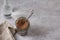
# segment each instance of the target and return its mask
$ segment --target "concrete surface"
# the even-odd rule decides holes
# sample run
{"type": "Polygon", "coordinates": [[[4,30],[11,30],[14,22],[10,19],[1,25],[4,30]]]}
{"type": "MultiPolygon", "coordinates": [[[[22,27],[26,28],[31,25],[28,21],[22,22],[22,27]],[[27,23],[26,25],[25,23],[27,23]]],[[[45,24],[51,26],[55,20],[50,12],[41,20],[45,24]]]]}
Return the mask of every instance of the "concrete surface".
{"type": "MultiPolygon", "coordinates": [[[[30,14],[30,9],[34,9],[34,13],[33,16],[29,20],[30,20],[31,26],[30,26],[30,29],[29,28],[28,35],[27,36],[21,36],[19,34],[16,34],[16,38],[17,40],[60,40],[60,0],[9,0],[9,3],[11,5],[12,8],[17,8],[18,10],[16,10],[17,11],[12,13],[14,16],[13,17],[14,19],[6,19],[4,17],[2,17],[2,15],[3,13],[2,12],[0,13],[1,14],[0,17],[1,18],[0,21],[2,21],[2,20],[8,20],[11,24],[14,25],[14,23],[15,21],[12,20],[15,20],[16,16],[18,17],[18,15],[22,16],[21,15],[28,16],[30,14]],[[22,12],[25,12],[22,14],[22,12]],[[15,14],[15,15],[14,14],[15,14]],[[21,15],[20,15],[21,14],[21,15]]],[[[3,0],[0,0],[0,6],[2,10],[3,0]]]]}

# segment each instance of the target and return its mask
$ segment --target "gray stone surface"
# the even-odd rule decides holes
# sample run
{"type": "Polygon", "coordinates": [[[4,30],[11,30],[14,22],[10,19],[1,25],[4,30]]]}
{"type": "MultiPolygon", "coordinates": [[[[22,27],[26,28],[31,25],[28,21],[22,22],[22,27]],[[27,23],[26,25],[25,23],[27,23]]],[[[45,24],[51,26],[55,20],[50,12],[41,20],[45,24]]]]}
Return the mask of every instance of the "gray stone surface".
{"type": "MultiPolygon", "coordinates": [[[[18,14],[20,17],[21,15],[28,16],[30,13],[30,9],[34,9],[34,13],[32,17],[29,19],[31,24],[29,31],[27,36],[21,36],[18,34],[16,34],[16,39],[19,40],[60,40],[60,0],[9,0],[9,4],[10,4],[12,8],[17,8],[19,9],[15,11],[17,12],[13,12],[11,13],[15,16],[12,17],[15,19],[6,19],[3,17],[2,16],[3,13],[1,11],[0,15],[1,13],[0,17],[1,19],[0,20],[0,24],[2,20],[8,20],[11,24],[15,26],[15,23],[14,25],[15,21],[12,21],[16,19],[17,16],[18,18],[18,14]],[[23,12],[23,13],[22,14],[22,12],[23,12]]],[[[0,3],[1,7],[0,5],[1,8],[0,9],[2,9],[3,0],[0,0],[0,3]]]]}

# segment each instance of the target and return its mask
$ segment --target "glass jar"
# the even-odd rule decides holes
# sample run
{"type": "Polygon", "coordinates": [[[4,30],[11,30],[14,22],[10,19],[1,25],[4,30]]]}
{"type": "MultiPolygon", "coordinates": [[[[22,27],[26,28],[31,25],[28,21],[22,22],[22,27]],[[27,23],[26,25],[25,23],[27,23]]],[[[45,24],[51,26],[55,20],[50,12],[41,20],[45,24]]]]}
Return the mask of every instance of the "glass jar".
{"type": "Polygon", "coordinates": [[[23,36],[26,35],[27,35],[28,30],[30,25],[30,22],[28,21],[29,20],[24,17],[21,17],[16,20],[16,21],[17,33],[18,33],[23,36]]]}

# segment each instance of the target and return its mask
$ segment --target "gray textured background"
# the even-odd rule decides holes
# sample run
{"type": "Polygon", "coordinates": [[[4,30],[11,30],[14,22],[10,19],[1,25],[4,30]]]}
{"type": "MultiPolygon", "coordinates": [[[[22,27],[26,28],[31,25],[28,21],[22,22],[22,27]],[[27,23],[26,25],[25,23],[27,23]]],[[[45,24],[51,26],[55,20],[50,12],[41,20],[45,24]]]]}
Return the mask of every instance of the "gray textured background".
{"type": "MultiPolygon", "coordinates": [[[[26,14],[29,14],[29,12],[28,11],[30,11],[29,9],[34,9],[34,13],[33,16],[29,19],[30,20],[31,25],[28,33],[28,35],[23,37],[23,36],[21,36],[19,34],[16,35],[16,38],[17,40],[60,40],[60,0],[9,0],[9,3],[11,5],[12,8],[17,8],[17,9],[20,9],[17,11],[16,9],[16,12],[12,13],[12,14],[18,14],[18,15],[21,14],[23,11],[25,16],[28,16],[26,14]],[[21,13],[19,12],[18,11],[21,11],[21,13]],[[25,14],[25,11],[26,11],[26,14],[25,14]]],[[[3,0],[0,0],[0,9],[2,9],[2,5],[3,5],[3,0]]],[[[3,17],[1,17],[1,15],[0,15],[0,17],[1,18],[0,21],[4,20],[4,18],[3,17]]],[[[11,23],[14,24],[14,23],[12,23],[14,21],[10,19],[10,20],[7,21],[10,21],[11,23]]],[[[14,16],[15,18],[17,15],[14,16]]],[[[2,12],[0,14],[3,14],[2,12]]]]}

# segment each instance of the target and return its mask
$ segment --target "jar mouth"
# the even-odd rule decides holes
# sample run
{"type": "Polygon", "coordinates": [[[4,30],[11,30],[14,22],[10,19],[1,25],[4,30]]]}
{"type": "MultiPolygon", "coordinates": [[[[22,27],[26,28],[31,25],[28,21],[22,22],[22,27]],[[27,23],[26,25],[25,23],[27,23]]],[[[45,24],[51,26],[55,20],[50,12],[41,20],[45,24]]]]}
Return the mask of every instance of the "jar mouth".
{"type": "Polygon", "coordinates": [[[28,28],[29,24],[28,20],[24,17],[20,17],[22,18],[18,18],[16,21],[16,26],[18,30],[23,30],[28,28]]]}

